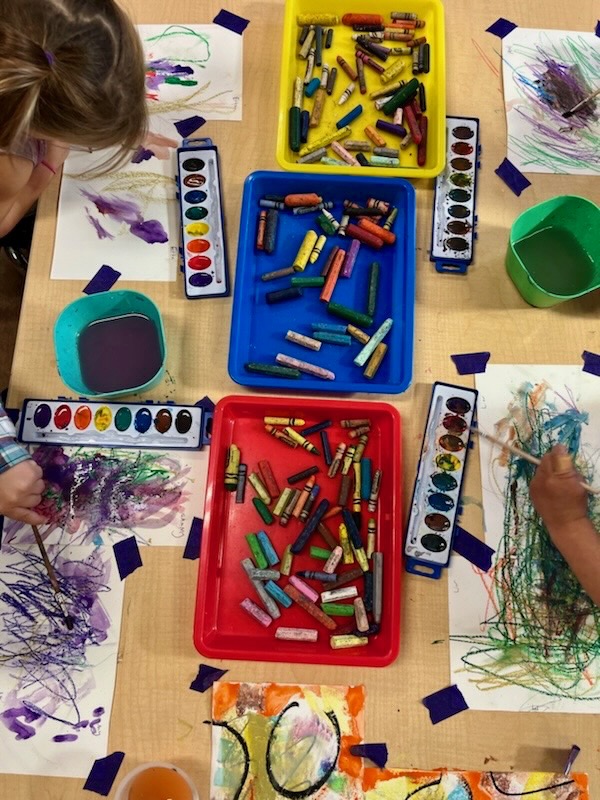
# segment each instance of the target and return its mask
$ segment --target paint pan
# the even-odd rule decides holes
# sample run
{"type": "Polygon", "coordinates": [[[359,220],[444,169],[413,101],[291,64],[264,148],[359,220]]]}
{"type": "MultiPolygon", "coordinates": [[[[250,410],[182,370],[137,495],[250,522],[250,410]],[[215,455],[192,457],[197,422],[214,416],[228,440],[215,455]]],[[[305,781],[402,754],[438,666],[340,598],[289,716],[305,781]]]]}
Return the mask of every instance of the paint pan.
{"type": "Polygon", "coordinates": [[[446,117],[446,169],[436,178],[434,202],[430,259],[435,263],[437,271],[465,274],[469,265],[473,259],[476,217],[475,211],[477,170],[479,166],[479,121],[473,118],[455,117],[446,117]]]}
{"type": "Polygon", "coordinates": [[[457,515],[472,422],[474,417],[477,395],[475,390],[443,383],[436,382],[433,388],[420,459],[411,504],[405,544],[406,568],[409,572],[433,578],[439,578],[450,557],[453,533],[457,515]]]}
{"type": "Polygon", "coordinates": [[[60,400],[26,399],[20,417],[18,436],[19,441],[29,444],[51,444],[131,448],[198,449],[211,441],[207,430],[213,413],[206,412],[202,407],[171,404],[104,402],[60,400]]]}
{"type": "Polygon", "coordinates": [[[184,139],[183,146],[178,151],[178,170],[179,198],[182,229],[182,256],[185,293],[188,299],[228,296],[230,292],[219,167],[218,151],[209,138],[184,139]]]}

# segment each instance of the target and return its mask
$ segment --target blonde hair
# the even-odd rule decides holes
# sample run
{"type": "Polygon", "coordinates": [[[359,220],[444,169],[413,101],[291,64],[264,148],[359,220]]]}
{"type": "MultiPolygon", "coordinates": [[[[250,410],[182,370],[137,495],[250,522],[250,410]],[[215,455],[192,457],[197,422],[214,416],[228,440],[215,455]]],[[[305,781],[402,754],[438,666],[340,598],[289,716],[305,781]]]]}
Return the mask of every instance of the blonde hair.
{"type": "Polygon", "coordinates": [[[113,0],[0,0],[0,149],[8,150],[28,136],[58,140],[73,145],[94,149],[118,147],[118,151],[105,166],[109,168],[126,160],[141,143],[147,127],[144,56],[140,40],[130,18],[113,0]]]}

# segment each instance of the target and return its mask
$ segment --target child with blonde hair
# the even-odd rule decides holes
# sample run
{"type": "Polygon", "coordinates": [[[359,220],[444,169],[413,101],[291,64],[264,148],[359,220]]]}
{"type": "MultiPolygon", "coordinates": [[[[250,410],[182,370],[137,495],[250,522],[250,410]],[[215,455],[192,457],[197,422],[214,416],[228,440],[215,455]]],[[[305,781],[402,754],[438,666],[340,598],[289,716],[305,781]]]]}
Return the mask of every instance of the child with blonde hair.
{"type": "Polygon", "coordinates": [[[110,168],[126,160],[141,143],[146,131],[145,67],[142,46],[132,22],[114,0],[0,0],[0,237],[9,232],[29,210],[63,164],[70,147],[90,149],[117,148],[116,154],[106,166],[110,168]]]}
{"type": "MultiPolygon", "coordinates": [[[[104,168],[109,169],[127,160],[144,139],[147,123],[145,88],[145,67],[142,46],[133,24],[114,0],[0,0],[0,238],[11,231],[29,210],[63,164],[70,148],[100,149],[115,148],[104,168]]],[[[0,514],[32,524],[41,524],[44,520],[34,509],[39,504],[44,488],[41,469],[14,437],[14,429],[0,404],[0,514]]]]}

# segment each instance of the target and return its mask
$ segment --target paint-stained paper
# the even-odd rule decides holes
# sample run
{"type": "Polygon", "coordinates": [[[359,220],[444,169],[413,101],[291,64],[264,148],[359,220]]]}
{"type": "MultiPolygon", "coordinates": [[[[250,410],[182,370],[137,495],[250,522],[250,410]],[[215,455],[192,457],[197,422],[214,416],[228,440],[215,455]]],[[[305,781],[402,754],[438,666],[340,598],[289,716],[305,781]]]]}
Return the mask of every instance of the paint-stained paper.
{"type": "MultiPolygon", "coordinates": [[[[218,25],[138,25],[146,57],[146,84],[150,132],[139,152],[131,154],[131,160],[109,174],[89,178],[106,161],[111,152],[72,152],[65,163],[60,196],[55,246],[51,278],[89,280],[105,262],[121,273],[123,280],[174,281],[179,265],[180,220],[175,194],[176,165],[174,151],[182,143],[177,124],[194,118],[210,120],[241,120],[242,100],[242,37],[218,25]]],[[[197,135],[205,135],[201,128],[197,135]]]]}
{"type": "Polygon", "coordinates": [[[600,95],[569,118],[564,118],[563,114],[600,87],[600,39],[592,33],[530,29],[517,27],[502,40],[503,75],[504,93],[507,122],[507,142],[508,158],[521,172],[600,175],[600,95]]]}
{"type": "MultiPolygon", "coordinates": [[[[486,543],[495,550],[490,571],[484,573],[462,558],[452,558],[449,575],[450,641],[452,683],[457,683],[471,710],[546,711],[598,714],[600,710],[600,610],[585,594],[561,555],[554,547],[529,498],[529,483],[536,467],[480,437],[479,444],[486,543]]],[[[600,486],[600,398],[598,378],[574,366],[490,365],[485,373],[476,376],[479,428],[538,457],[560,442],[567,446],[586,482],[600,486]]],[[[590,494],[589,511],[593,523],[600,531],[600,496],[590,494]]]]}
{"type": "Polygon", "coordinates": [[[48,546],[47,550],[64,597],[67,611],[74,619],[74,628],[70,631],[65,626],[39,552],[35,545],[5,545],[0,556],[0,772],[78,778],[86,777],[93,761],[107,755],[110,716],[114,689],[123,597],[123,588],[110,550],[94,546],[48,546]]]}
{"type": "Polygon", "coordinates": [[[362,759],[351,756],[349,746],[363,742],[364,687],[237,683],[219,682],[213,685],[212,723],[213,725],[210,800],[249,800],[253,798],[272,800],[282,797],[333,798],[337,800],[362,800],[362,759]]]}
{"type": "Polygon", "coordinates": [[[529,772],[485,772],[450,770],[410,770],[392,769],[378,770],[370,768],[365,770],[364,783],[364,800],[429,800],[502,800],[506,798],[540,800],[589,800],[587,774],[574,774],[567,776],[561,773],[529,772]]]}
{"type": "MultiPolygon", "coordinates": [[[[198,451],[77,447],[57,445],[43,445],[32,450],[34,460],[42,467],[47,487],[39,510],[49,522],[39,528],[45,541],[54,544],[103,544],[110,546],[133,535],[140,545],[170,545],[185,546],[193,518],[203,516],[208,460],[208,449],[198,451]]],[[[2,543],[34,543],[31,527],[5,518],[2,543]]]]}

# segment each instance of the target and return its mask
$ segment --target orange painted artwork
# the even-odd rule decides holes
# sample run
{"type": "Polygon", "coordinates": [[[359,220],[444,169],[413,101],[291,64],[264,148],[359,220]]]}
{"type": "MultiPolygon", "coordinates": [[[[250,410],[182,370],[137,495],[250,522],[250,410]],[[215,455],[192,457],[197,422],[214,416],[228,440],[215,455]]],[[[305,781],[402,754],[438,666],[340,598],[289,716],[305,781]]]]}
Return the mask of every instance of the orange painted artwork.
{"type": "Polygon", "coordinates": [[[280,797],[295,798],[321,798],[334,797],[338,800],[363,800],[363,761],[350,754],[350,746],[363,742],[365,691],[364,686],[327,686],[266,683],[262,684],[218,682],[213,685],[212,726],[211,800],[275,800],[280,797]]]}
{"type": "Polygon", "coordinates": [[[582,773],[565,775],[561,773],[541,772],[491,772],[444,770],[433,771],[367,768],[363,774],[364,800],[451,800],[503,800],[507,798],[514,800],[590,800],[587,775],[582,773]]]}

